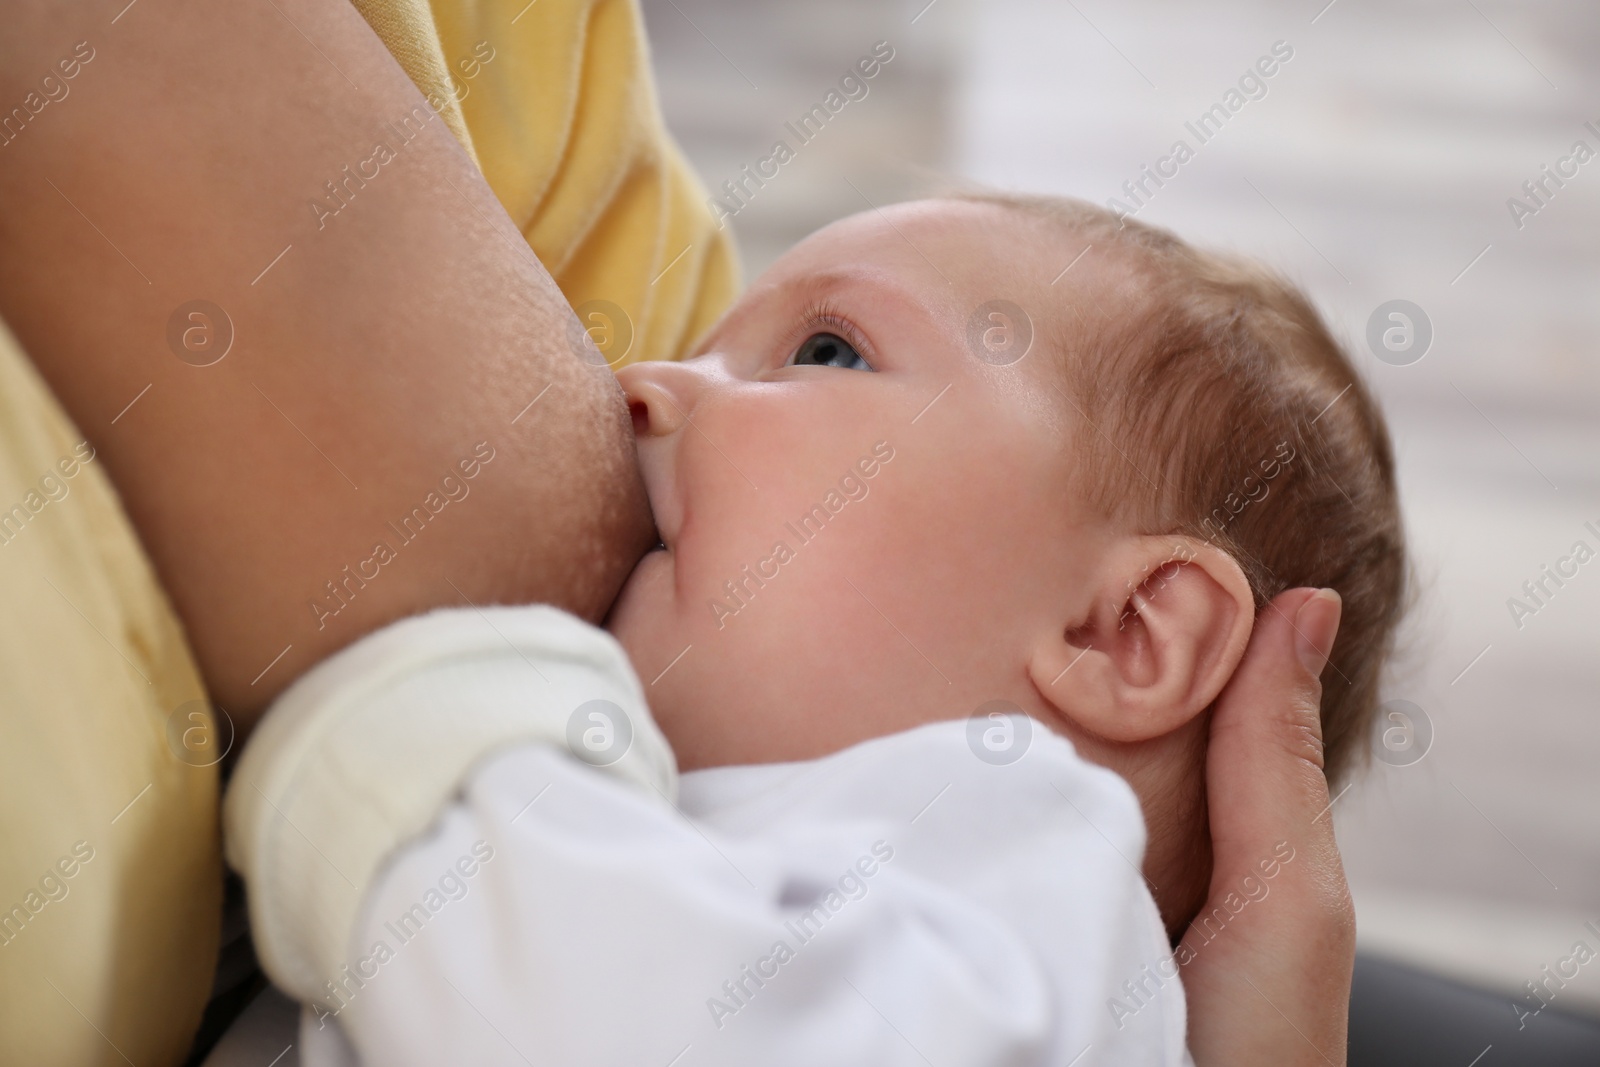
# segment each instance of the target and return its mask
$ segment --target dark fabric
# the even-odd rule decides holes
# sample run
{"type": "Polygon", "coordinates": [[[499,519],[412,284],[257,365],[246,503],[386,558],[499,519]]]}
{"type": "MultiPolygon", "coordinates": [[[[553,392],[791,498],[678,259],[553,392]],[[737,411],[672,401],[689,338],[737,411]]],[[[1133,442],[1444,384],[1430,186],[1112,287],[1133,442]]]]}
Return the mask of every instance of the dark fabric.
{"type": "Polygon", "coordinates": [[[1508,1067],[1519,1064],[1546,1067],[1600,1067],[1600,1021],[1559,1010],[1554,1004],[1520,1021],[1510,996],[1485,992],[1411,967],[1368,956],[1357,956],[1351,1000],[1348,1062],[1351,1067],[1508,1067]]]}
{"type": "Polygon", "coordinates": [[[244,884],[231,870],[226,874],[221,942],[212,993],[184,1067],[198,1067],[233,1023],[268,983],[256,960],[249,931],[244,884]]]}

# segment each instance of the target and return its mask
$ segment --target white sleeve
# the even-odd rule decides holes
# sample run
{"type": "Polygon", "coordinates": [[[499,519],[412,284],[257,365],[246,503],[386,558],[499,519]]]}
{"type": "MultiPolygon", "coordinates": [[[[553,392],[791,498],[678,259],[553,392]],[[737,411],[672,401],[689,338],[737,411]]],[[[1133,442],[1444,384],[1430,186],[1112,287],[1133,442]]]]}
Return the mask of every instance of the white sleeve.
{"type": "Polygon", "coordinates": [[[229,789],[229,852],[249,887],[262,961],[277,982],[306,1003],[301,1062],[307,1066],[474,1064],[1062,1064],[1183,1063],[1181,996],[1126,1032],[1103,1010],[1103,992],[1135,970],[1139,923],[1098,923],[1137,875],[1104,877],[1111,867],[1059,876],[1040,850],[1080,860],[1090,834],[1105,831],[1060,819],[1016,820],[1006,806],[1063,799],[1097,817],[1135,856],[1143,830],[1096,814],[1104,793],[1049,768],[1037,780],[1045,796],[975,785],[941,764],[932,733],[876,749],[894,769],[893,790],[924,803],[942,783],[967,797],[953,813],[966,828],[924,838],[919,859],[917,834],[938,822],[910,807],[891,815],[869,797],[885,777],[879,765],[843,765],[847,801],[757,833],[728,832],[682,815],[673,798],[671,757],[610,637],[550,609],[502,609],[469,656],[464,632],[483,629],[462,612],[430,617],[410,625],[413,639],[342,673],[313,698],[290,691],[229,789]],[[1063,929],[1085,928],[1078,942],[1057,942],[1072,959],[1048,961],[1020,909],[1060,908],[1063,929]],[[960,839],[984,882],[1001,888],[986,901],[929,874],[952,864],[940,844],[960,839]],[[609,700],[624,718],[616,724],[580,712],[592,700],[609,700]],[[627,754],[598,773],[631,728],[627,754]],[[271,723],[282,711],[299,709],[295,727],[271,723]]]}
{"type": "Polygon", "coordinates": [[[669,802],[678,789],[674,757],[646,709],[642,689],[621,648],[607,634],[556,608],[532,607],[441,610],[398,622],[362,639],[316,667],[279,696],[252,736],[231,778],[223,804],[226,859],[246,880],[253,939],[263,967],[279,986],[304,1003],[321,998],[325,983],[344,967],[360,903],[376,884],[385,859],[432,827],[478,763],[500,748],[530,741],[565,746],[569,724],[586,702],[616,709],[631,728],[625,749],[605,770],[669,802]]]}

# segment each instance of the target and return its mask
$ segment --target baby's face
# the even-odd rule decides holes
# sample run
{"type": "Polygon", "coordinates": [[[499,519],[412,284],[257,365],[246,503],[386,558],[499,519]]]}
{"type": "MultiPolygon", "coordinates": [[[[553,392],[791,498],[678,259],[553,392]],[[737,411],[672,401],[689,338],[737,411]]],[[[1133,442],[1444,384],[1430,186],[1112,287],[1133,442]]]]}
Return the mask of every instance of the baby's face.
{"type": "Polygon", "coordinates": [[[644,479],[664,546],[639,561],[606,622],[634,661],[653,711],[685,768],[813,758],[872,737],[970,713],[987,701],[1004,698],[1049,721],[1025,670],[1031,644],[1059,627],[1063,592],[1087,580],[1089,562],[1110,534],[1077,503],[1071,489],[1073,408],[1063,392],[1058,348],[1072,333],[1044,320],[1042,309],[1071,303],[1086,262],[1052,286],[1068,257],[1024,218],[996,206],[950,201],[924,201],[856,215],[810,236],[769,269],[716,327],[693,360],[632,365],[618,374],[632,406],[644,479]],[[1014,363],[1022,324],[987,318],[988,337],[969,342],[969,325],[981,304],[1006,300],[1031,313],[1032,349],[1014,363]]]}

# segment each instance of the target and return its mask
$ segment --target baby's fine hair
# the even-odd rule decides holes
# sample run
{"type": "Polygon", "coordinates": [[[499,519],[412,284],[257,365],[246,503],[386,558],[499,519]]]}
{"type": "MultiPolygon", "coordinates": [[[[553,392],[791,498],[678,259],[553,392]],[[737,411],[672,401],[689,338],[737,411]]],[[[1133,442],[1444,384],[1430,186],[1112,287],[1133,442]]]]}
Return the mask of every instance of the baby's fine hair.
{"type": "Polygon", "coordinates": [[[1108,258],[1117,303],[1109,309],[1089,303],[1050,317],[1060,323],[1067,391],[1088,425],[1079,439],[1090,504],[1148,534],[1184,534],[1216,545],[1236,559],[1249,581],[1258,613],[1278,592],[1301,586],[1333,588],[1344,601],[1338,636],[1324,674],[1321,712],[1328,779],[1336,783],[1363,757],[1376,711],[1380,674],[1392,649],[1406,594],[1406,563],[1390,436],[1370,392],[1307,298],[1285,278],[1250,260],[1195,249],[1168,231],[1123,217],[1079,199],[962,191],[952,197],[1025,212],[1062,239],[1063,263],[1084,248],[1108,258]]]}

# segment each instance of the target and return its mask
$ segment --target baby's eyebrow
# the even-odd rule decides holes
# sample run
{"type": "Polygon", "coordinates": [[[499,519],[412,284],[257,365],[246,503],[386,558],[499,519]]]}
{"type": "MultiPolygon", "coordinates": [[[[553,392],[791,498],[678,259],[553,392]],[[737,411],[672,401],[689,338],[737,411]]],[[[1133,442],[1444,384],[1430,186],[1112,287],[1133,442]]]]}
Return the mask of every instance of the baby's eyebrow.
{"type": "Polygon", "coordinates": [[[851,267],[824,269],[795,278],[785,283],[782,290],[803,301],[814,301],[842,292],[860,293],[864,289],[873,299],[881,299],[896,305],[904,312],[912,316],[932,321],[938,320],[935,310],[908,290],[888,278],[885,272],[851,267]]]}
{"type": "Polygon", "coordinates": [[[909,316],[936,322],[939,318],[934,309],[899,285],[889,280],[884,272],[853,267],[823,269],[785,279],[772,287],[747,293],[744,299],[697,344],[690,358],[706,354],[730,330],[736,329],[748,319],[770,312],[774,306],[804,306],[841,293],[859,293],[864,289],[873,297],[896,305],[909,316]]]}

